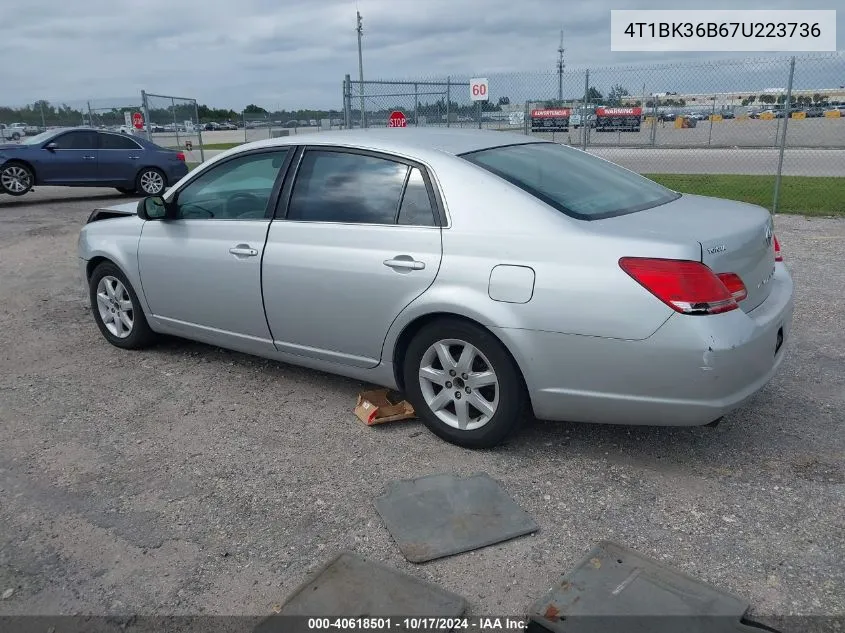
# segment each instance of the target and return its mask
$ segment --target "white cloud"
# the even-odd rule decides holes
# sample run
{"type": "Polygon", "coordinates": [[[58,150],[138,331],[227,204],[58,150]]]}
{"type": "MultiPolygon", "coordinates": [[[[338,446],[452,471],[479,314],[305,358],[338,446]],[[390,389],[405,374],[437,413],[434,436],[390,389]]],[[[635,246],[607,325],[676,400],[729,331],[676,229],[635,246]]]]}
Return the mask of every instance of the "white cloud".
{"type": "MultiPolygon", "coordinates": [[[[13,106],[43,98],[54,102],[88,100],[138,100],[141,89],[156,93],[192,96],[209,105],[239,108],[252,101],[268,107],[340,107],[341,82],[346,72],[357,78],[355,0],[240,0],[232,2],[201,0],[30,0],[21,4],[4,1],[0,7],[0,23],[17,25],[0,36],[0,102],[13,106]]],[[[579,85],[575,69],[624,63],[667,62],[674,58],[661,54],[622,54],[609,51],[610,8],[678,8],[677,0],[641,2],[595,0],[585,3],[560,0],[358,0],[364,19],[364,66],[366,78],[421,78],[514,72],[554,72],[559,28],[564,27],[567,68],[574,70],[565,83],[579,85]]],[[[742,8],[793,8],[794,0],[752,0],[742,8]]],[[[706,8],[736,8],[734,0],[711,0],[706,8]]],[[[844,32],[845,10],[839,12],[839,32],[844,32]]],[[[827,2],[810,2],[816,8],[830,8],[827,2]]],[[[682,54],[674,59],[689,60],[701,58],[682,54]]],[[[519,92],[520,86],[514,85],[509,92],[519,92]]]]}

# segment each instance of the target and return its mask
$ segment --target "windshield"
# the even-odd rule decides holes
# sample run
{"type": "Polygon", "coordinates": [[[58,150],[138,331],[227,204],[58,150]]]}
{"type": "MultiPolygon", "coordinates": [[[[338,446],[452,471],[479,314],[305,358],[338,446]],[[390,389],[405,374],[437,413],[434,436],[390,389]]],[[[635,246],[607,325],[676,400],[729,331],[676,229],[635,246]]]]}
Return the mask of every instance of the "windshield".
{"type": "Polygon", "coordinates": [[[36,145],[40,143],[44,142],[48,140],[52,137],[56,135],[56,130],[50,130],[21,140],[19,144],[28,145],[36,145]]]}
{"type": "Polygon", "coordinates": [[[543,142],[500,147],[463,154],[463,158],[501,177],[562,212],[578,219],[593,220],[615,216],[655,207],[677,199],[680,195],[646,178],[584,152],[553,143],[543,142]]]}

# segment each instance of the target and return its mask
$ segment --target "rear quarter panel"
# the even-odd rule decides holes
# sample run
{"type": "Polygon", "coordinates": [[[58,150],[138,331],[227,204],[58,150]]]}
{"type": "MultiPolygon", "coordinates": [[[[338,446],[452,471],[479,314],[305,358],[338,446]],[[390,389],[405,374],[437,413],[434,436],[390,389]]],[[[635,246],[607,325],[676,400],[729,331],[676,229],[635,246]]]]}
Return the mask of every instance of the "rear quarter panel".
{"type": "Polygon", "coordinates": [[[623,256],[687,257],[690,253],[684,247],[646,238],[599,237],[589,230],[589,222],[572,219],[512,185],[461,159],[457,158],[433,165],[451,224],[443,230],[443,257],[440,270],[434,284],[402,313],[391,331],[388,343],[413,319],[431,312],[450,312],[471,318],[489,327],[529,329],[572,334],[637,340],[649,337],[672,315],[672,310],[647,292],[619,268],[618,259],[623,256]],[[492,268],[502,264],[530,267],[536,273],[533,293],[528,303],[508,303],[491,299],[488,292],[492,268]]]}

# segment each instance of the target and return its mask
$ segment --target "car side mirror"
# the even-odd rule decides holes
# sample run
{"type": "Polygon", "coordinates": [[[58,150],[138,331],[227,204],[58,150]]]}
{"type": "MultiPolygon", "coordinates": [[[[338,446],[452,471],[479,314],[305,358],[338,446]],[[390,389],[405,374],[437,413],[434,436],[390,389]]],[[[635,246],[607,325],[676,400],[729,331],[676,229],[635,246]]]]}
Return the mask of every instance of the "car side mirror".
{"type": "Polygon", "coordinates": [[[55,151],[59,147],[57,143],[55,142],[51,142],[44,146],[44,150],[45,149],[52,152],[55,151]]]}
{"type": "Polygon", "coordinates": [[[138,217],[144,220],[160,220],[168,218],[168,206],[164,199],[160,196],[148,196],[139,201],[137,209],[137,213],[138,217]]]}

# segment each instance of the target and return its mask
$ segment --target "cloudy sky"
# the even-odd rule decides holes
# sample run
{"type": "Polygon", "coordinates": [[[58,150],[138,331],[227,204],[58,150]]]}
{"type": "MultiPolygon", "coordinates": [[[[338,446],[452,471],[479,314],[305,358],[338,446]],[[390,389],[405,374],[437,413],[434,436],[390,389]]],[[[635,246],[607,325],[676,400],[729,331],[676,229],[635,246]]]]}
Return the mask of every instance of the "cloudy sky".
{"type": "MultiPolygon", "coordinates": [[[[578,70],[589,67],[699,61],[721,57],[738,58],[744,54],[611,53],[610,48],[610,9],[675,9],[685,4],[676,0],[588,0],[290,0],[29,0],[20,3],[0,0],[0,104],[17,105],[43,98],[56,102],[134,100],[140,91],[195,97],[202,103],[239,109],[251,102],[268,107],[339,107],[342,79],[346,73],[357,76],[356,6],[364,17],[364,78],[424,78],[546,71],[553,78],[560,27],[565,31],[567,86],[584,85],[578,70]]],[[[694,8],[795,9],[838,9],[839,50],[845,48],[845,0],[745,0],[707,0],[694,8]]],[[[845,68],[818,70],[814,80],[845,85],[845,68]]],[[[649,77],[631,70],[626,80],[637,94],[649,77]]],[[[500,84],[498,91],[519,92],[519,87],[500,84]]],[[[692,66],[679,75],[688,78],[698,72],[692,66]]],[[[673,84],[661,78],[654,83],[673,84]]]]}

